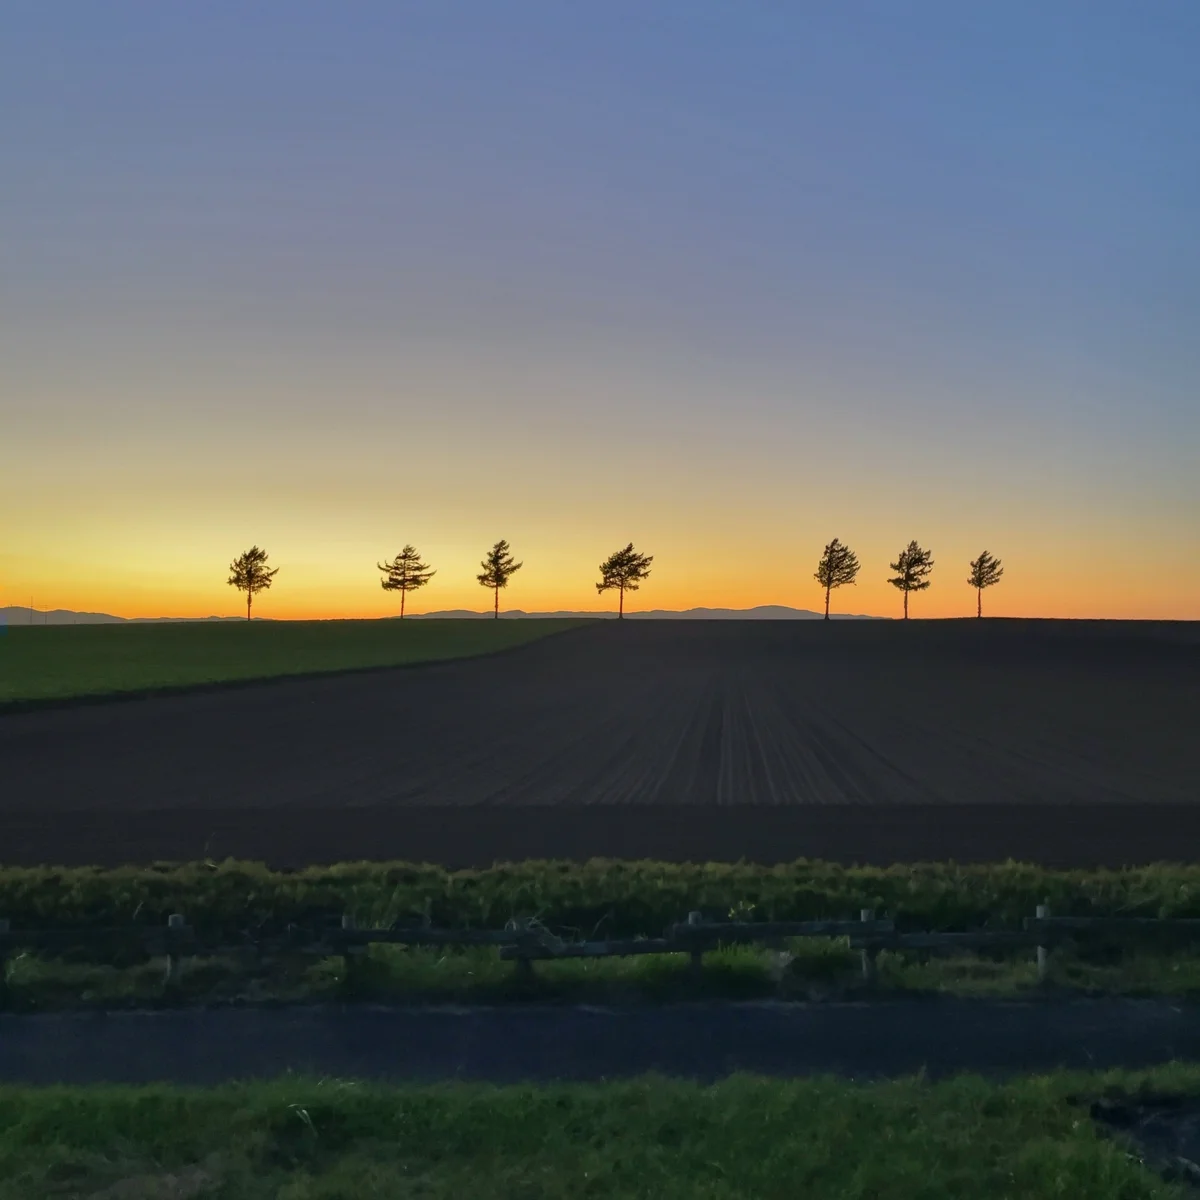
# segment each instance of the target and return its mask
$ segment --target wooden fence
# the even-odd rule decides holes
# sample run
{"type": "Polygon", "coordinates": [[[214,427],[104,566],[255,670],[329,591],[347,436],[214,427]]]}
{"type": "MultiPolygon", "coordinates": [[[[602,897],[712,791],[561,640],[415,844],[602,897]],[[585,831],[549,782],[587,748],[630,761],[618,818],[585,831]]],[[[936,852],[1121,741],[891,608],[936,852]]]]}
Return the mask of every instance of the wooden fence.
{"type": "Polygon", "coordinates": [[[519,976],[531,976],[536,961],[687,953],[694,975],[703,971],[703,954],[726,946],[752,944],[779,948],[792,938],[847,937],[851,948],[860,951],[863,979],[874,979],[876,957],[882,949],[947,953],[984,949],[1032,949],[1036,954],[1038,980],[1045,981],[1054,946],[1088,942],[1177,944],[1200,940],[1200,918],[1051,917],[1046,906],[1038,906],[1035,917],[1024,919],[1021,929],[961,931],[897,931],[893,919],[877,919],[872,910],[862,909],[858,919],[769,922],[706,921],[699,911],[668,927],[661,937],[574,941],[562,939],[534,922],[512,921],[502,930],[434,929],[427,919],[418,924],[359,929],[349,914],[323,928],[291,926],[278,933],[261,936],[248,934],[236,939],[203,937],[177,913],[163,926],[130,925],[111,927],[16,930],[0,917],[0,1006],[7,1000],[6,963],[15,950],[30,950],[54,953],[86,947],[89,959],[100,961],[106,949],[128,952],[131,948],[166,960],[164,987],[178,985],[188,957],[245,954],[286,954],[344,958],[348,980],[372,944],[452,948],[495,947],[501,959],[513,961],[519,976]]]}

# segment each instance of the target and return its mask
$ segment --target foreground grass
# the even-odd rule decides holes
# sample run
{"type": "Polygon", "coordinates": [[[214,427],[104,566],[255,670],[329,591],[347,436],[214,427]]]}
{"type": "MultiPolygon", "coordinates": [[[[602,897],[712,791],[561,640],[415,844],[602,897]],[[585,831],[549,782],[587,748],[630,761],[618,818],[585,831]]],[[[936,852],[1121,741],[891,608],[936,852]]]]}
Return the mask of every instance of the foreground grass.
{"type": "Polygon", "coordinates": [[[513,647],[583,623],[566,619],[404,621],[383,619],[314,621],[10,627],[0,641],[0,705],[315,673],[398,665],[484,654],[513,647]]]}
{"type": "Polygon", "coordinates": [[[1184,1194],[1143,1166],[1125,1145],[1100,1135],[1083,1101],[1108,1092],[1200,1092],[1200,1069],[1172,1065],[1152,1072],[1054,1075],[995,1085],[969,1075],[933,1085],[919,1078],[866,1085],[824,1079],[773,1081],[743,1075],[709,1086],[652,1078],[612,1084],[496,1087],[480,1085],[390,1086],[298,1078],[201,1090],[168,1087],[0,1088],[0,1200],[58,1197],[94,1200],[258,1200],[346,1200],[376,1197],[686,1197],[690,1198],[787,1197],[894,1200],[1088,1198],[1092,1200],[1167,1200],[1184,1194]]]}
{"type": "Polygon", "coordinates": [[[155,959],[115,966],[20,954],[7,963],[7,1008],[19,1012],[189,1004],[362,1001],[397,1003],[652,1003],[704,998],[824,1001],[930,995],[1009,999],[1073,995],[1155,996],[1200,1002],[1200,952],[1096,954],[1056,949],[1046,983],[1038,983],[1032,954],[1010,952],[929,957],[912,952],[881,952],[876,961],[876,978],[868,985],[862,980],[860,952],[850,949],[845,939],[796,939],[783,952],[745,945],[707,953],[700,976],[693,974],[686,955],[537,962],[531,977],[521,978],[511,961],[501,960],[494,949],[437,950],[376,946],[355,964],[348,979],[343,958],[284,957],[262,960],[229,956],[189,959],[177,988],[164,989],[165,960],[155,959]]]}

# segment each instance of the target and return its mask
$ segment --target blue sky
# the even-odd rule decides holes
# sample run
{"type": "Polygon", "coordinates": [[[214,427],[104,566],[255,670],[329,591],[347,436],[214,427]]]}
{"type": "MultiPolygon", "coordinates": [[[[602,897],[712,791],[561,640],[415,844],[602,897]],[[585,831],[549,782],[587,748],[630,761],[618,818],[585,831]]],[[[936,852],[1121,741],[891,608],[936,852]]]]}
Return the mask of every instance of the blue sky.
{"type": "MultiPolygon", "coordinates": [[[[742,537],[764,566],[732,600],[803,603],[802,572],[770,563],[843,525],[873,554],[920,536],[955,555],[978,540],[1029,561],[1007,593],[1026,611],[1051,611],[1084,594],[1089,560],[1107,541],[1150,529],[1154,563],[1197,545],[1200,461],[1200,6],[1193,3],[647,4],[8,4],[0,14],[0,386],[8,436],[0,449],[6,512],[36,489],[48,500],[0,549],[0,567],[15,590],[69,591],[65,565],[111,538],[122,576],[98,574],[131,605],[183,603],[203,575],[199,557],[146,565],[168,524],[210,516],[190,533],[197,547],[273,539],[295,557],[310,611],[356,603],[316,583],[353,526],[367,542],[425,540],[444,560],[471,559],[491,517],[538,549],[545,601],[568,597],[568,577],[612,541],[655,539],[670,597],[722,602],[721,573],[703,566],[706,537],[742,537]],[[238,446],[268,463],[247,481],[228,460],[238,446]],[[497,488],[501,460],[518,479],[497,488]]],[[[1161,602],[1200,617],[1200,573],[1161,602]]],[[[1149,615],[1158,599],[1121,584],[1122,613],[1149,615]]]]}

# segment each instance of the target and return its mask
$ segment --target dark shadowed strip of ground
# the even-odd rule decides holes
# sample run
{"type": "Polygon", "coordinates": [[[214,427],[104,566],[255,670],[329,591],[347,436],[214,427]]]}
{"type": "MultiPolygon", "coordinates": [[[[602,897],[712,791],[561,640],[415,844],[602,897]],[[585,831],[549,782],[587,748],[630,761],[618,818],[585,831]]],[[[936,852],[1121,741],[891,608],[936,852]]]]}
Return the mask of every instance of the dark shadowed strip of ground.
{"type": "Polygon", "coordinates": [[[1200,1011],[1151,1000],[1104,999],[1030,1004],[955,1000],[896,1001],[856,1004],[701,1004],[622,1009],[563,1007],[430,1009],[320,1008],[266,1010],[239,1008],[94,1015],[0,1016],[0,1081],[38,1084],[159,1081],[203,1085],[236,1079],[272,1077],[290,1070],[323,1076],[401,1080],[596,1080],[653,1072],[708,1081],[740,1070],[782,1076],[830,1073],[853,1077],[903,1076],[924,1070],[932,1077],[970,1071],[996,1076],[1059,1069],[1135,1068],[1200,1057],[1200,1011]]]}
{"type": "Polygon", "coordinates": [[[182,810],[119,812],[0,813],[0,861],[7,865],[108,866],[232,858],[262,862],[279,869],[362,860],[432,862],[453,869],[488,867],[495,862],[547,859],[586,861],[592,858],[637,859],[671,862],[792,862],[799,858],[877,865],[918,861],[999,862],[1011,859],[1058,868],[1120,867],[1165,862],[1193,862],[1200,858],[1200,804],[1194,805],[1011,805],[741,806],[440,806],[182,810]]]}

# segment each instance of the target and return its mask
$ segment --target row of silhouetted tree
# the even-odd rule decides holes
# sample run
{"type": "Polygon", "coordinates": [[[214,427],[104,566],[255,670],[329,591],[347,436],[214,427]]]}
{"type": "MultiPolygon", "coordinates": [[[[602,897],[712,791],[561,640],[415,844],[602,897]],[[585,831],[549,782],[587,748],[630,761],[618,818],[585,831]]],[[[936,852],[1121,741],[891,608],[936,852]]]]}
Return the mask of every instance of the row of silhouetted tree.
{"type": "MultiPolygon", "coordinates": [[[[649,576],[653,556],[639,554],[631,543],[612,554],[599,565],[600,580],[596,585],[598,592],[619,591],[618,617],[623,618],[624,592],[638,590],[640,583],[649,576]]],[[[404,618],[406,596],[426,585],[436,573],[409,543],[391,561],[376,565],[383,574],[382,589],[400,593],[400,617],[404,618]]],[[[931,553],[912,540],[889,566],[893,574],[888,581],[903,593],[903,617],[908,618],[909,594],[928,589],[934,564],[931,553]]],[[[861,566],[855,553],[835,537],[824,549],[814,578],[825,588],[825,619],[829,620],[831,594],[837,588],[855,583],[861,566]]],[[[229,584],[246,593],[248,621],[254,595],[270,588],[278,569],[267,568],[267,553],[255,545],[232,563],[229,584]]],[[[515,560],[508,542],[503,539],[495,543],[481,562],[477,582],[494,593],[494,617],[499,618],[499,593],[524,563],[515,560]]],[[[985,550],[969,564],[968,585],[977,590],[977,616],[982,617],[982,591],[998,582],[1005,571],[999,560],[985,550]]]]}
{"type": "MultiPolygon", "coordinates": [[[[624,593],[638,590],[641,582],[649,576],[654,556],[639,554],[631,543],[616,551],[599,565],[600,580],[596,585],[598,593],[616,589],[619,594],[618,616],[623,618],[624,593]]],[[[400,617],[404,618],[406,595],[425,586],[437,572],[422,561],[419,552],[409,543],[391,561],[377,564],[377,569],[383,573],[382,589],[400,592],[400,617]]],[[[233,561],[228,583],[247,595],[247,620],[251,619],[252,596],[270,588],[279,568],[267,569],[267,552],[255,546],[233,561]]],[[[494,544],[480,564],[481,570],[476,579],[480,585],[494,591],[494,616],[498,618],[499,593],[524,563],[514,560],[508,541],[502,539],[494,544]]]]}
{"type": "MultiPolygon", "coordinates": [[[[934,565],[931,553],[914,540],[907,545],[889,567],[894,574],[887,581],[903,593],[903,616],[908,619],[909,593],[926,590],[931,584],[930,577],[934,565]]],[[[830,598],[833,590],[843,585],[855,583],[860,567],[857,557],[851,549],[836,538],[825,547],[814,578],[825,588],[825,619],[829,620],[830,598]]],[[[977,590],[977,618],[982,616],[982,591],[1000,581],[1004,570],[999,560],[985,550],[969,564],[968,585],[977,590]]]]}

